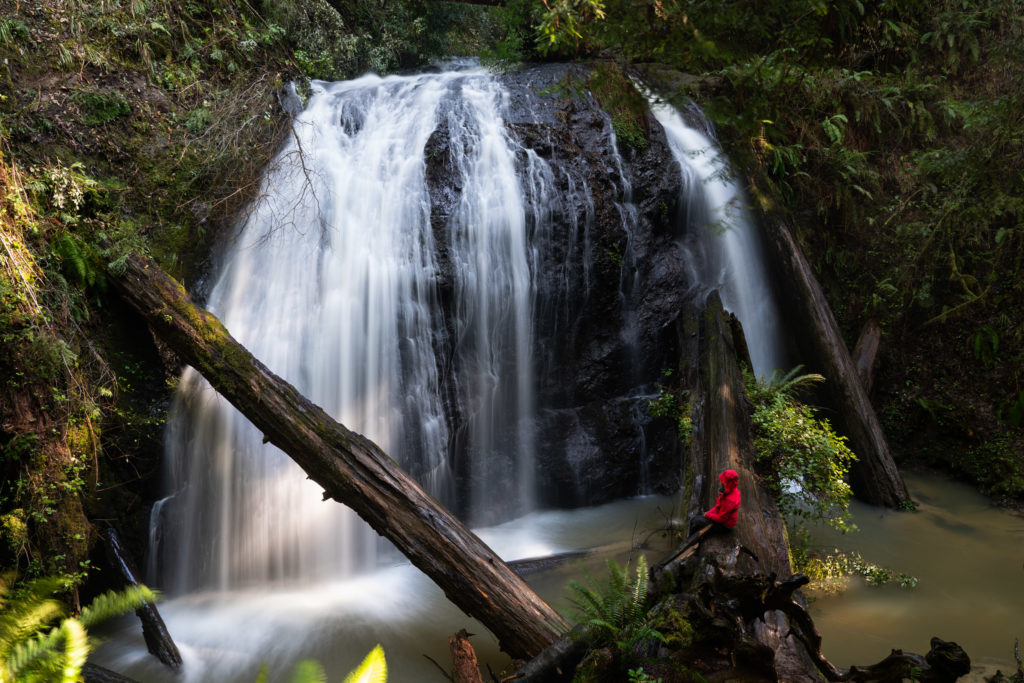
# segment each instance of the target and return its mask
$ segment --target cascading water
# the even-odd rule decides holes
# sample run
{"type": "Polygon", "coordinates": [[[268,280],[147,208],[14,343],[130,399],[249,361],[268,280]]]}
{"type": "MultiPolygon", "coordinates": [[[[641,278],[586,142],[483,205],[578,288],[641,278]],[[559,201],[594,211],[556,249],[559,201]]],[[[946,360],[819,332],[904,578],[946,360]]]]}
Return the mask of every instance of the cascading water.
{"type": "MultiPolygon", "coordinates": [[[[501,116],[506,94],[492,77],[480,71],[315,84],[311,101],[294,123],[295,138],[267,177],[262,199],[246,219],[207,306],[256,357],[343,423],[372,438],[449,506],[455,504],[450,442],[460,440],[470,462],[465,475],[472,480],[511,481],[521,506],[528,510],[533,474],[533,382],[530,352],[534,295],[527,235],[527,209],[513,153],[501,116]],[[444,245],[435,242],[423,151],[435,130],[446,131],[462,190],[448,222],[444,245]],[[454,274],[453,320],[440,320],[438,273],[445,266],[454,274]],[[442,387],[441,371],[454,376],[454,389],[442,387]]],[[[151,554],[170,574],[162,584],[175,591],[333,578],[373,565],[376,539],[348,509],[322,502],[318,488],[191,369],[182,378],[167,439],[173,501],[158,519],[160,547],[151,554]]],[[[470,517],[483,516],[485,501],[478,496],[468,504],[470,517]]]]}
{"type": "Polygon", "coordinates": [[[695,280],[708,288],[719,288],[724,306],[738,317],[746,334],[755,374],[763,377],[782,367],[785,360],[779,312],[764,258],[760,236],[747,208],[743,191],[714,139],[713,131],[700,110],[694,106],[687,114],[701,124],[699,128],[687,123],[679,111],[664,103],[652,100],[652,111],[665,130],[671,149],[683,172],[685,203],[687,209],[686,224],[691,227],[686,246],[691,253],[695,280]]]}

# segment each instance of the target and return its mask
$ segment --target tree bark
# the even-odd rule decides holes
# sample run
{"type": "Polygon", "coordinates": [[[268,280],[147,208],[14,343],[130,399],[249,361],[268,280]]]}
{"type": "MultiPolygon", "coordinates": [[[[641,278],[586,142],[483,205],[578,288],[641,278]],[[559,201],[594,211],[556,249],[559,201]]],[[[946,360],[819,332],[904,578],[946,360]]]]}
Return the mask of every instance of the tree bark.
{"type": "Polygon", "coordinates": [[[859,336],[853,352],[853,360],[858,374],[866,394],[870,395],[873,386],[874,370],[875,363],[879,349],[882,331],[877,321],[870,319],[865,324],[859,336]]]}
{"type": "Polygon", "coordinates": [[[183,288],[151,261],[135,256],[128,258],[124,272],[112,278],[123,298],[147,320],[155,335],[204,376],[214,388],[260,429],[268,440],[291,457],[325,491],[324,496],[347,505],[390,541],[442,589],[449,599],[492,631],[505,651],[514,657],[528,658],[540,653],[569,625],[473,533],[424,490],[373,442],[341,425],[262,364],[229,334],[217,317],[195,306],[183,288]]]}
{"type": "MultiPolygon", "coordinates": [[[[143,636],[149,652],[174,671],[180,670],[182,663],[181,655],[168,630],[155,604],[148,603],[135,611],[142,623],[143,636]]],[[[123,546],[116,529],[108,528],[101,533],[106,543],[108,561],[121,575],[126,585],[137,586],[141,583],[134,562],[123,546]]]]}
{"type": "Polygon", "coordinates": [[[838,430],[849,438],[852,450],[858,455],[858,461],[851,470],[851,485],[856,495],[865,502],[895,508],[911,500],[910,496],[893,460],[879,422],[862,384],[829,305],[813,272],[787,227],[779,221],[768,220],[766,239],[783,271],[781,279],[788,291],[787,300],[793,303],[791,311],[799,328],[808,330],[808,341],[827,380],[825,389],[831,396],[836,412],[834,418],[838,430]]]}
{"type": "MultiPolygon", "coordinates": [[[[703,397],[696,420],[701,426],[687,462],[686,480],[690,483],[687,515],[693,515],[711,508],[715,502],[719,472],[731,468],[738,473],[742,499],[737,526],[729,532],[709,535],[700,540],[698,577],[787,576],[791,574],[785,525],[772,495],[762,487],[756,473],[750,406],[738,360],[746,345],[741,325],[730,324],[717,292],[708,298],[701,317],[698,389],[692,394],[703,397]]],[[[781,611],[770,609],[744,621],[743,627],[737,631],[737,648],[773,653],[771,665],[779,679],[794,683],[808,683],[819,680],[806,651],[790,634],[788,622],[781,611]]],[[[684,553],[677,562],[684,561],[691,553],[684,553]]],[[[674,575],[682,574],[670,565],[674,575]]]]}
{"type": "Polygon", "coordinates": [[[453,663],[453,676],[455,683],[483,683],[475,651],[469,640],[469,634],[463,629],[449,638],[449,647],[453,663]]]}

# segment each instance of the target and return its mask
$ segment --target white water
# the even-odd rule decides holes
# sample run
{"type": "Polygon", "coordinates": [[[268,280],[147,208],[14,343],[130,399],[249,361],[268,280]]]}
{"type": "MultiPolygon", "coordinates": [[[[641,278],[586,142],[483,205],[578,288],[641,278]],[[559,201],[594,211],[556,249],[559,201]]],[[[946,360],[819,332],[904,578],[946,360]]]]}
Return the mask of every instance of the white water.
{"type": "MultiPolygon", "coordinates": [[[[511,664],[487,629],[457,609],[426,576],[408,564],[380,568],[370,574],[341,581],[327,581],[291,588],[257,588],[199,592],[163,601],[160,611],[181,652],[184,664],[180,674],[173,674],[146,650],[136,616],[125,616],[95,632],[106,641],[89,661],[148,683],[204,683],[208,681],[251,683],[265,665],[271,681],[288,681],[298,661],[312,658],[325,666],[330,681],[340,681],[377,642],[384,646],[390,680],[398,682],[444,680],[424,655],[450,667],[446,638],[463,627],[473,634],[472,642],[481,662],[499,672],[511,664]]],[[[672,500],[661,497],[644,497],[581,510],[536,512],[496,527],[475,530],[506,561],[616,543],[625,549],[647,538],[652,531],[664,527],[672,510],[672,500]]],[[[568,611],[565,584],[569,578],[585,579],[583,575],[604,576],[604,553],[528,578],[532,586],[556,609],[568,611]]],[[[660,557],[667,551],[659,534],[649,539],[655,546],[646,551],[649,558],[660,557]]],[[[625,551],[613,554],[620,564],[632,559],[625,551]]]]}
{"type": "Polygon", "coordinates": [[[681,168],[684,182],[683,201],[687,211],[685,223],[689,231],[685,238],[696,280],[706,287],[719,289],[724,307],[736,315],[744,329],[756,376],[770,376],[774,370],[782,368],[785,360],[778,307],[764,259],[761,238],[743,192],[726,158],[715,141],[709,125],[697,109],[689,113],[703,124],[701,128],[689,125],[675,108],[652,99],[652,111],[665,130],[670,147],[681,168]]]}
{"type": "MultiPolygon", "coordinates": [[[[518,492],[515,505],[503,502],[505,516],[530,509],[533,465],[533,381],[530,354],[533,295],[525,196],[543,194],[545,166],[530,163],[528,193],[521,186],[501,115],[507,96],[493,78],[480,71],[315,84],[310,103],[295,122],[295,138],[267,177],[262,200],[245,222],[206,305],[255,356],[341,422],[374,440],[443,501],[450,503],[454,488],[449,442],[459,438],[468,453],[470,480],[507,481],[518,492]],[[439,321],[437,282],[442,257],[432,229],[423,150],[435,128],[448,133],[462,191],[447,225],[445,255],[455,276],[454,321],[439,321]],[[439,371],[454,374],[455,407],[445,404],[439,371]],[[450,433],[455,409],[464,432],[450,433]]],[[[174,593],[336,579],[374,566],[377,538],[348,509],[322,501],[317,487],[190,369],[182,378],[167,439],[171,497],[157,508],[151,566],[168,570],[158,583],[174,593]]],[[[479,496],[468,503],[470,520],[494,505],[479,496]]]]}

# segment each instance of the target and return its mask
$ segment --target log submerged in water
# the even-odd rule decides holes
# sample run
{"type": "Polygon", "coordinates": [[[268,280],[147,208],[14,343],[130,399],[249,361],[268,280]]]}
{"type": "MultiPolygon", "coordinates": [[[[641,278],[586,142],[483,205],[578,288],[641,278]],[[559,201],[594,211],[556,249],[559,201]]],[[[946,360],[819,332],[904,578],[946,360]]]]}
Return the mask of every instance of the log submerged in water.
{"type": "MultiPolygon", "coordinates": [[[[136,613],[142,623],[143,636],[149,652],[174,671],[180,670],[182,663],[181,655],[155,604],[149,602],[138,609],[136,613]]],[[[119,535],[114,528],[107,528],[100,533],[106,544],[108,561],[120,574],[126,585],[137,586],[141,584],[138,572],[130,555],[124,548],[119,535]]]]}
{"type": "Polygon", "coordinates": [[[910,496],[893,460],[879,422],[841,334],[832,311],[810,266],[788,228],[778,220],[767,220],[766,240],[782,270],[782,281],[788,290],[787,300],[792,304],[789,308],[802,329],[808,330],[808,342],[827,380],[824,390],[829,393],[836,412],[832,418],[839,431],[847,436],[858,460],[851,470],[851,485],[857,497],[869,503],[897,509],[910,501],[910,496]]]}
{"type": "Polygon", "coordinates": [[[195,306],[183,288],[150,260],[133,256],[126,260],[125,270],[111,278],[125,301],[146,319],[156,336],[208,380],[213,387],[264,433],[267,440],[285,452],[325,491],[324,496],[348,505],[438,585],[450,600],[491,630],[505,651],[514,657],[529,658],[546,649],[569,625],[486,545],[407,474],[372,441],[344,427],[257,360],[231,336],[215,316],[195,306]]]}

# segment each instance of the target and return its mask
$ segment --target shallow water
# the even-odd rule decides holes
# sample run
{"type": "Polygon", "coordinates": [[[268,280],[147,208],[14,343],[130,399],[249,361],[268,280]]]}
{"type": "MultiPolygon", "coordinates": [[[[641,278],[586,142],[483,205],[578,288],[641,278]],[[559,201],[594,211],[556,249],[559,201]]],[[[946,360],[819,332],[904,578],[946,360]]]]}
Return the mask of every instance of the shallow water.
{"type": "Polygon", "coordinates": [[[901,589],[893,585],[874,588],[861,579],[851,580],[845,594],[817,598],[810,609],[823,639],[823,652],[836,666],[865,665],[879,662],[894,648],[924,654],[932,636],[959,643],[971,658],[974,668],[968,680],[977,680],[999,668],[1008,673],[1015,670],[1013,651],[1015,637],[1024,640],[1024,517],[996,508],[970,487],[933,474],[904,474],[918,512],[903,513],[857,504],[853,506],[854,520],[860,531],[846,535],[817,532],[820,548],[860,552],[866,561],[916,576],[920,581],[915,589],[901,589]]]}
{"type": "MultiPolygon", "coordinates": [[[[488,664],[498,673],[510,663],[488,631],[449,602],[425,575],[408,565],[400,563],[351,580],[288,589],[197,593],[163,602],[159,609],[185,660],[182,675],[176,678],[146,651],[138,621],[134,616],[122,618],[103,632],[107,642],[90,658],[93,662],[145,682],[235,681],[251,683],[265,665],[271,681],[288,681],[296,662],[309,657],[323,663],[330,680],[340,680],[377,643],[383,644],[392,681],[444,680],[428,656],[447,669],[452,667],[446,639],[461,628],[476,634],[471,640],[482,664],[488,664]]],[[[617,542],[622,551],[614,553],[620,563],[626,562],[629,545],[648,539],[652,547],[644,553],[653,561],[667,552],[658,530],[666,526],[672,512],[672,498],[648,496],[587,509],[533,513],[499,526],[475,530],[505,560],[551,555],[569,550],[602,547],[617,542]]],[[[567,611],[566,585],[569,580],[605,575],[604,555],[571,562],[527,579],[536,590],[560,611],[567,611]]]]}
{"type": "MultiPolygon", "coordinates": [[[[823,653],[838,667],[877,663],[894,648],[925,654],[932,635],[960,643],[970,655],[975,668],[965,681],[981,681],[996,670],[1014,671],[1013,640],[1024,635],[1024,518],[997,508],[967,486],[933,475],[904,475],[919,510],[914,513],[899,513],[854,503],[853,514],[860,531],[845,536],[818,530],[819,546],[860,552],[867,561],[919,577],[918,588],[870,587],[861,579],[852,579],[845,594],[815,598],[810,610],[823,637],[823,653]]],[[[330,680],[339,679],[377,643],[384,645],[393,681],[442,680],[427,656],[450,668],[446,638],[462,627],[477,635],[471,638],[480,658],[498,672],[509,663],[486,630],[447,601],[427,577],[407,565],[395,565],[358,579],[291,589],[196,594],[164,602],[160,609],[186,660],[183,676],[174,678],[145,650],[137,618],[123,618],[107,631],[108,640],[92,661],[144,681],[253,681],[262,665],[268,666],[271,681],[285,680],[298,660],[312,657],[325,665],[330,680]]],[[[539,512],[478,532],[505,559],[541,556],[618,542],[624,547],[667,525],[674,504],[670,498],[644,497],[589,509],[539,512]]],[[[546,600],[566,611],[566,582],[589,574],[604,576],[603,557],[595,557],[527,578],[546,600]]],[[[649,559],[661,557],[662,549],[646,550],[649,559]]]]}

